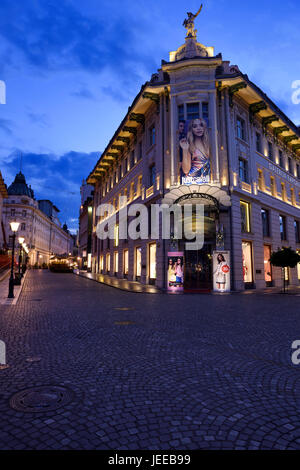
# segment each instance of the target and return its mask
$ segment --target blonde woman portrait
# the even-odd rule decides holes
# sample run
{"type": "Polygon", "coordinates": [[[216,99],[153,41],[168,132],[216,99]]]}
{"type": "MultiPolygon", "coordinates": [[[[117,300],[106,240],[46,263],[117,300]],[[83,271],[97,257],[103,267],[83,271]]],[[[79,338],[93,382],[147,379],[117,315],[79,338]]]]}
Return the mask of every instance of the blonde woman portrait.
{"type": "Polygon", "coordinates": [[[203,178],[204,182],[209,182],[210,170],[209,145],[209,139],[207,125],[205,119],[200,118],[189,121],[187,137],[180,140],[180,146],[182,150],[182,171],[185,176],[196,178],[203,178]]]}

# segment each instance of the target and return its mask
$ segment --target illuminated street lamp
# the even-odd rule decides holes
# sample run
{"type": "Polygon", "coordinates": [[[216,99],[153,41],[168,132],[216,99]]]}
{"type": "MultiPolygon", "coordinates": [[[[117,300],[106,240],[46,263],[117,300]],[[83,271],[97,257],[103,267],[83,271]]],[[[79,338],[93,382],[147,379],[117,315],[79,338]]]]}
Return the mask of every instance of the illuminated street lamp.
{"type": "Polygon", "coordinates": [[[23,244],[25,239],[23,238],[25,237],[20,237],[18,238],[19,246],[19,267],[18,271],[20,276],[22,276],[21,271],[22,255],[22,244],[23,244]]]}
{"type": "Polygon", "coordinates": [[[12,242],[13,240],[12,252],[11,271],[9,282],[9,291],[8,298],[14,298],[14,261],[15,247],[15,243],[16,233],[18,230],[20,224],[18,222],[14,221],[10,222],[10,226],[11,230],[13,233],[12,242]]]}

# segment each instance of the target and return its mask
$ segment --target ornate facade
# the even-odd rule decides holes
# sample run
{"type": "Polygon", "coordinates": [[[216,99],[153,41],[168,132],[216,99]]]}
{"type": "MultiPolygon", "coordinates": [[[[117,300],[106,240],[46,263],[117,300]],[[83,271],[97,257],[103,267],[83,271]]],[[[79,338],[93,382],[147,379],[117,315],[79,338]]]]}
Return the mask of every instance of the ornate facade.
{"type": "MultiPolygon", "coordinates": [[[[158,287],[167,288],[172,284],[168,270],[176,257],[181,258],[184,266],[182,280],[184,290],[211,290],[217,284],[219,290],[223,289],[222,275],[217,275],[213,261],[215,252],[219,266],[227,256],[225,269],[231,289],[262,288],[281,285],[281,269],[271,267],[269,260],[271,252],[282,246],[289,246],[300,251],[300,130],[275,104],[272,100],[235,66],[224,60],[221,54],[215,55],[214,49],[198,43],[195,34],[189,32],[185,44],[170,54],[169,61],[163,61],[160,69],[142,87],[108,145],[86,181],[94,186],[94,206],[92,260],[93,271],[144,283],[155,283],[158,287]],[[185,250],[185,240],[162,240],[99,240],[95,234],[99,219],[96,215],[96,208],[103,203],[112,203],[118,221],[120,195],[128,197],[128,208],[134,201],[148,206],[159,203],[182,204],[186,200],[205,205],[205,242],[202,250],[190,251],[185,250]],[[224,254],[218,257],[218,251],[224,254]]],[[[286,277],[292,285],[299,285],[300,271],[296,268],[286,270],[286,277]]]]}

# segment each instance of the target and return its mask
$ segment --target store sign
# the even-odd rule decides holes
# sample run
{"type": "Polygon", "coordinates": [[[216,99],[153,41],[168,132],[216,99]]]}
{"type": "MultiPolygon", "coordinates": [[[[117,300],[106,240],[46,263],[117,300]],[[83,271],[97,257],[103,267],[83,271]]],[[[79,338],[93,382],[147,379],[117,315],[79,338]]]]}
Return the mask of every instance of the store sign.
{"type": "Polygon", "coordinates": [[[289,182],[297,187],[300,187],[300,183],[294,178],[289,175],[273,164],[269,163],[269,169],[275,173],[277,175],[283,178],[289,182]]]}
{"type": "Polygon", "coordinates": [[[202,184],[209,183],[211,178],[210,149],[209,141],[208,124],[206,120],[202,118],[197,118],[195,119],[186,121],[182,120],[179,122],[178,135],[179,160],[180,166],[180,176],[181,184],[187,185],[196,184],[202,184]]]}
{"type": "Polygon", "coordinates": [[[183,291],[184,273],[184,252],[168,252],[168,268],[167,275],[168,289],[169,291],[178,292],[183,291]]]}
{"type": "Polygon", "coordinates": [[[231,272],[230,263],[230,251],[213,251],[213,285],[214,291],[219,292],[229,292],[231,289],[230,270],[231,272]]]}

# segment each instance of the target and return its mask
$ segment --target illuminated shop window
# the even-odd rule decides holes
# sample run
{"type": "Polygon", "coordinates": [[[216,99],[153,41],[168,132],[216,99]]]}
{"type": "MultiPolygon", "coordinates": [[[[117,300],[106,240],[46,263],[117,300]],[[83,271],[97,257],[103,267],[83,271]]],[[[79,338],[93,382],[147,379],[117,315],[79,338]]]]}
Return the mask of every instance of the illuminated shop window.
{"type": "Polygon", "coordinates": [[[104,259],[102,254],[100,257],[100,272],[103,272],[104,266],[104,259]]]}
{"type": "Polygon", "coordinates": [[[114,246],[117,247],[119,246],[119,226],[117,223],[114,227],[114,246]]]}
{"type": "Polygon", "coordinates": [[[141,266],[142,260],[141,251],[141,247],[137,247],[136,250],[136,278],[138,278],[138,280],[141,276],[141,266]]]}
{"type": "Polygon", "coordinates": [[[110,272],[110,256],[109,252],[106,256],[106,271],[109,272],[110,272]]]}
{"type": "Polygon", "coordinates": [[[252,246],[251,242],[246,241],[242,241],[242,252],[243,272],[243,279],[245,283],[252,283],[253,281],[252,266],[252,246]]]}
{"type": "Polygon", "coordinates": [[[114,252],[114,273],[117,274],[118,270],[118,252],[114,252]]]}
{"type": "Polygon", "coordinates": [[[242,201],[240,201],[241,221],[241,231],[245,233],[249,233],[251,231],[250,220],[250,204],[246,202],[242,201]]]}
{"type": "Polygon", "coordinates": [[[124,251],[124,255],[123,272],[124,276],[127,277],[128,275],[129,262],[128,249],[127,249],[125,250],[124,251]]]}
{"type": "Polygon", "coordinates": [[[149,278],[152,279],[156,279],[156,243],[153,243],[149,245],[149,278]]]}
{"type": "Polygon", "coordinates": [[[268,245],[264,245],[264,275],[266,283],[271,283],[272,281],[272,269],[270,261],[271,253],[271,247],[268,245]]]}

